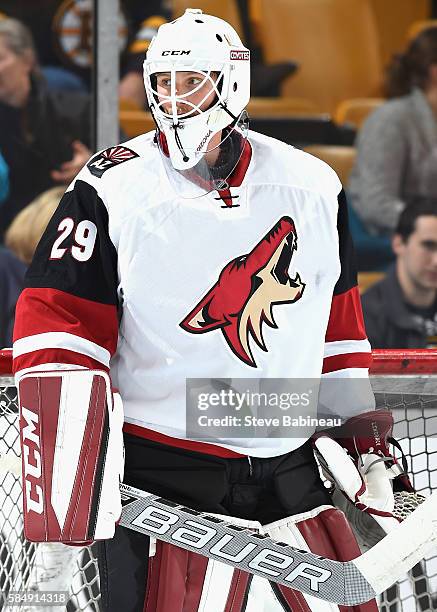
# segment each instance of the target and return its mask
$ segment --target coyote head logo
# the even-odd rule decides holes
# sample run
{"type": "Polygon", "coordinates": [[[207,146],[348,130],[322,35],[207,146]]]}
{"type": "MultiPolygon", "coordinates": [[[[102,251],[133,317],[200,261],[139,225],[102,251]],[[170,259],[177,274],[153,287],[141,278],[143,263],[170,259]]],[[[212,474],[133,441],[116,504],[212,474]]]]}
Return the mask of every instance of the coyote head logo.
{"type": "Polygon", "coordinates": [[[229,346],[236,356],[250,366],[257,367],[249,344],[250,336],[262,350],[267,351],[262,332],[263,322],[273,328],[277,328],[272,311],[273,305],[294,303],[301,298],[305,285],[298,274],[291,278],[288,271],[293,254],[297,247],[297,237],[294,223],[290,217],[282,217],[261,241],[248,254],[238,257],[227,264],[221,272],[218,281],[214,285],[180,324],[183,329],[191,333],[206,333],[217,329],[221,330],[229,346]]]}

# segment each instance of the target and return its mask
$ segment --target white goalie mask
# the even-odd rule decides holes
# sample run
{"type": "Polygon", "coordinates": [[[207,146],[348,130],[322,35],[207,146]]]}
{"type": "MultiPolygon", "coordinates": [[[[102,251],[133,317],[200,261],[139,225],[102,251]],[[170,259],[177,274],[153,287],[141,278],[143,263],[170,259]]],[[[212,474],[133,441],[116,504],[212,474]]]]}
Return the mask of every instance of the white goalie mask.
{"type": "MultiPolygon", "coordinates": [[[[183,16],[170,23],[162,25],[150,45],[144,63],[144,82],[150,109],[159,130],[158,142],[166,168],[197,184],[198,194],[226,187],[226,180],[237,164],[245,145],[248,124],[247,115],[244,110],[250,98],[250,52],[243,45],[237,33],[228,23],[216,17],[204,14],[198,9],[187,9],[183,16]]],[[[180,195],[196,197],[193,193],[180,195]]]]}

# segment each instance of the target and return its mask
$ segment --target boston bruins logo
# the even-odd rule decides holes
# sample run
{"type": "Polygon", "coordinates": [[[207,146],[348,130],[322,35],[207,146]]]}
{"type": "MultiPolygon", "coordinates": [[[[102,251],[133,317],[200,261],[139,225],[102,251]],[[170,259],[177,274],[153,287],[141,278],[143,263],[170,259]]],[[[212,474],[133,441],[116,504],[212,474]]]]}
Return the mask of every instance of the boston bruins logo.
{"type": "MultiPolygon", "coordinates": [[[[63,62],[66,62],[80,68],[90,68],[92,61],[93,4],[92,0],[64,0],[57,11],[53,23],[53,29],[55,40],[55,47],[63,62]]],[[[127,43],[128,33],[126,19],[120,10],[119,17],[119,46],[120,50],[124,49],[127,43]]]]}

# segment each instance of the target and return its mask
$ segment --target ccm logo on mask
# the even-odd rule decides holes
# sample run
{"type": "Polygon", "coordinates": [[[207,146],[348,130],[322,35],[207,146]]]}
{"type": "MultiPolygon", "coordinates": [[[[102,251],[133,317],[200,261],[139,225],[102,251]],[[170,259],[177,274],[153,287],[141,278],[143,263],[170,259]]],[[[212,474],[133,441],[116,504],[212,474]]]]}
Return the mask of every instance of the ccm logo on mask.
{"type": "Polygon", "coordinates": [[[166,56],[170,55],[174,56],[175,55],[186,55],[190,54],[191,50],[165,50],[162,52],[162,56],[166,56]]]}

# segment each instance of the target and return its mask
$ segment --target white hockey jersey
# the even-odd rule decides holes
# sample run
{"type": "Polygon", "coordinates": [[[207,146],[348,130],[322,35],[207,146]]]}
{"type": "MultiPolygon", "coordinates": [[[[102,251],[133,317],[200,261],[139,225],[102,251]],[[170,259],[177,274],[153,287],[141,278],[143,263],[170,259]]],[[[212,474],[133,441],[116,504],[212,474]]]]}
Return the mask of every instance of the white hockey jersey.
{"type": "Polygon", "coordinates": [[[300,446],[305,440],[298,437],[270,438],[224,438],[211,443],[189,439],[186,430],[186,379],[262,378],[306,379],[335,378],[339,383],[334,412],[350,415],[371,409],[374,396],[346,397],[341,382],[350,377],[366,378],[372,354],[365,333],[348,229],[346,201],[339,180],[331,168],[314,157],[278,141],[250,132],[242,157],[225,190],[194,199],[179,198],[168,179],[152,132],[94,155],[68,188],[38,247],[17,307],[14,340],[14,369],[54,368],[66,365],[108,369],[124,400],[125,431],[169,444],[230,457],[243,454],[262,457],[280,455],[300,446]]]}

